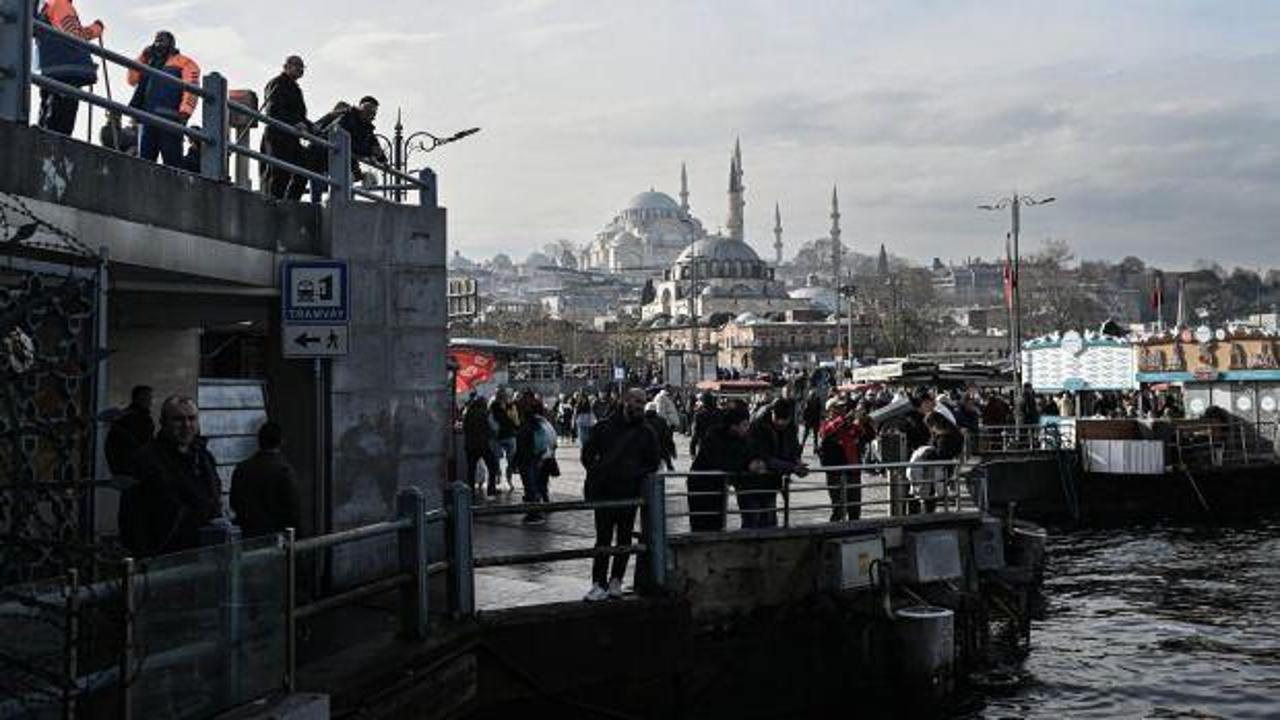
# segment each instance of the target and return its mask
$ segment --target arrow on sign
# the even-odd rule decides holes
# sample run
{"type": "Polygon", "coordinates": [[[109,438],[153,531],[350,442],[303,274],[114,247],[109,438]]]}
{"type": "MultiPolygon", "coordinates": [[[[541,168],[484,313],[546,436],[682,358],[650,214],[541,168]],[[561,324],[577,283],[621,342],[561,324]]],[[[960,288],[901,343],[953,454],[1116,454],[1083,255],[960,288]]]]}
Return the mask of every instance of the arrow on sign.
{"type": "Polygon", "coordinates": [[[306,348],[310,345],[321,342],[321,337],[313,337],[304,332],[304,333],[295,338],[294,342],[301,347],[306,348]]]}

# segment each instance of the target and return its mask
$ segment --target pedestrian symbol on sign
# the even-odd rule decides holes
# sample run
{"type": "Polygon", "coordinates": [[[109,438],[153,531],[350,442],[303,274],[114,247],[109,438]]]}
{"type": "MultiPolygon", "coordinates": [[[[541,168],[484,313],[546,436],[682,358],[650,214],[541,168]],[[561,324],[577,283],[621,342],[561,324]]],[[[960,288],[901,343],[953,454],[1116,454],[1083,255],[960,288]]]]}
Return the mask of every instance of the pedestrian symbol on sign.
{"type": "Polygon", "coordinates": [[[327,349],[339,349],[339,336],[332,328],[329,332],[327,340],[327,349]]]}

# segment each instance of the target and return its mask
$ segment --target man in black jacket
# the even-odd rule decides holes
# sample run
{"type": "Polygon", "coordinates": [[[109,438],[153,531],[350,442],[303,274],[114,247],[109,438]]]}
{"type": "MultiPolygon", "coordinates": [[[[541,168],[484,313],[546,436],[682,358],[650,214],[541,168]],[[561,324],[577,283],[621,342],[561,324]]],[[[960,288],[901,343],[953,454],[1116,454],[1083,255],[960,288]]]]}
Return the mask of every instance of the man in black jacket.
{"type": "Polygon", "coordinates": [[[751,423],[750,436],[754,453],[763,460],[767,470],[766,474],[745,476],[738,482],[738,504],[742,512],[742,524],[744,528],[777,527],[776,493],[783,488],[784,476],[792,474],[803,477],[808,469],[801,461],[802,451],[796,431],[794,401],[783,398],[777,400],[751,423]]]}
{"type": "MultiPolygon", "coordinates": [[[[586,472],[584,494],[587,501],[633,499],[639,497],[644,478],[658,469],[660,458],[659,441],[651,426],[644,421],[645,393],[641,388],[632,388],[623,396],[620,410],[594,426],[588,442],[583,449],[581,459],[586,472]]],[[[636,506],[595,510],[596,548],[612,547],[615,538],[619,547],[630,546],[637,510],[636,506]]],[[[593,559],[592,575],[593,585],[585,599],[592,602],[622,595],[621,583],[626,571],[629,555],[613,556],[611,573],[608,557],[598,556],[593,559]]]]}
{"type": "MultiPolygon", "coordinates": [[[[298,82],[305,74],[305,64],[300,56],[292,55],[286,59],[281,73],[266,85],[262,113],[300,131],[313,132],[315,128],[307,118],[307,108],[303,94],[298,82]]],[[[263,135],[260,149],[263,153],[294,165],[314,169],[316,154],[304,150],[298,137],[268,124],[263,135]]],[[[306,178],[262,162],[262,186],[271,197],[296,201],[301,198],[307,183],[306,178]]]]}
{"type": "Polygon", "coordinates": [[[499,477],[498,461],[493,450],[495,435],[490,422],[490,414],[483,397],[473,392],[465,408],[463,415],[463,427],[464,443],[468,468],[468,484],[475,491],[481,490],[476,483],[476,463],[483,462],[488,474],[487,495],[494,498],[497,494],[497,484],[499,477]]]}
{"type": "Polygon", "coordinates": [[[277,533],[289,527],[298,528],[300,523],[300,509],[295,471],[282,453],[283,432],[280,424],[270,421],[263,424],[258,431],[258,452],[238,465],[233,473],[230,494],[230,504],[236,515],[236,521],[246,537],[277,533]]]}
{"type": "Polygon", "coordinates": [[[196,547],[199,543],[199,529],[221,515],[221,490],[215,462],[199,435],[198,409],[194,400],[188,397],[172,396],[162,404],[159,436],[140,449],[135,456],[133,464],[138,483],[140,513],[139,544],[130,547],[136,554],[147,556],[171,553],[196,547]]]}
{"type": "Polygon", "coordinates": [[[715,396],[708,392],[703,392],[700,397],[691,422],[690,456],[696,456],[699,450],[699,444],[706,437],[707,433],[719,424],[719,411],[715,396]]]}
{"type": "Polygon", "coordinates": [[[723,531],[726,524],[726,482],[740,483],[747,473],[764,473],[765,465],[755,454],[749,439],[750,413],[744,404],[732,403],[720,413],[720,424],[706,431],[690,468],[692,472],[715,471],[729,473],[728,477],[690,475],[687,482],[691,532],[723,531]]]}

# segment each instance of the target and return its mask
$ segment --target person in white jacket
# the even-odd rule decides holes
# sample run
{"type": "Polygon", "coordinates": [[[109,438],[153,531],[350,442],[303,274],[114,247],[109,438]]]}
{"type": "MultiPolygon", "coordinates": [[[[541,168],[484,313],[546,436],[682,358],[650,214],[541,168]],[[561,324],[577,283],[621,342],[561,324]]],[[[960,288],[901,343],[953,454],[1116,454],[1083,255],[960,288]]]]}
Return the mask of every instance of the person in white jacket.
{"type": "Polygon", "coordinates": [[[656,406],[657,413],[667,424],[673,431],[681,427],[681,420],[679,411],[671,395],[669,387],[665,387],[655,395],[653,401],[656,406]]]}

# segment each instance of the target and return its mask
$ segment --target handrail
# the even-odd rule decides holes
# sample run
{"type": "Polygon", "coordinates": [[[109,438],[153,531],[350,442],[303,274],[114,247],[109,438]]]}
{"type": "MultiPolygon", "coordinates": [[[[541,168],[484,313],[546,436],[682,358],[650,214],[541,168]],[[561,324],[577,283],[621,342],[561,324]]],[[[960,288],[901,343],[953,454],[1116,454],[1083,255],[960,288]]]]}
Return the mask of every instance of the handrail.
{"type": "Polygon", "coordinates": [[[210,132],[195,129],[155,114],[110,100],[105,99],[79,88],[66,84],[43,75],[32,74],[31,83],[42,88],[46,88],[117,112],[140,121],[180,133],[189,138],[209,143],[216,142],[215,136],[210,132]]]}
{"type": "Polygon", "coordinates": [[[304,139],[315,145],[330,150],[334,149],[334,145],[327,140],[317,135],[299,129],[239,102],[228,99],[226,104],[231,110],[249,117],[300,139],[304,139]]]}
{"type": "Polygon", "coordinates": [[[104,47],[90,43],[73,35],[67,33],[39,19],[34,19],[33,28],[37,31],[57,34],[60,41],[64,41],[90,53],[124,66],[130,69],[144,73],[152,77],[159,78],[179,86],[183,89],[205,99],[212,99],[212,93],[204,87],[188,83],[180,78],[151,67],[119,53],[109,50],[104,47]]]}

